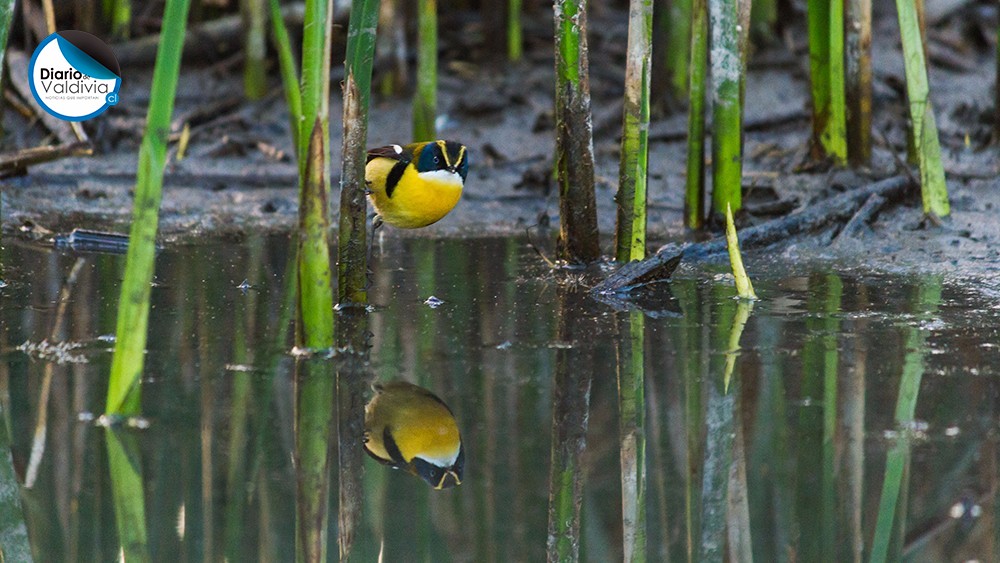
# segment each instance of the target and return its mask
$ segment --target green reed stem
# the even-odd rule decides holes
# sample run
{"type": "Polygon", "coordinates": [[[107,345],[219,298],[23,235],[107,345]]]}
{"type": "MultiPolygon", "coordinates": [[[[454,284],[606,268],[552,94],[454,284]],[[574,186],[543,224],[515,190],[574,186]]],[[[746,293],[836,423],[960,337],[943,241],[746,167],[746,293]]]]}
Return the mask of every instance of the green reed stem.
{"type": "Polygon", "coordinates": [[[123,560],[140,562],[151,561],[147,540],[143,479],[139,447],[136,435],[119,430],[106,429],[107,453],[118,538],[123,556],[123,560]]]}
{"type": "Polygon", "coordinates": [[[146,130],[140,147],[132,225],[124,275],[119,302],[115,345],[108,390],[106,410],[110,413],[138,410],[140,394],[140,376],[143,370],[148,321],[150,293],[154,269],[156,236],[168,137],[175,96],[188,11],[190,0],[171,0],[166,6],[152,82],[146,130]]]}
{"type": "Polygon", "coordinates": [[[650,116],[650,82],[652,46],[653,6],[652,0],[631,0],[630,7],[626,66],[623,128],[620,159],[619,186],[617,197],[617,219],[616,260],[623,262],[645,258],[648,145],[648,131],[650,116]]]}
{"type": "Polygon", "coordinates": [[[689,74],[692,57],[692,26],[696,24],[693,18],[693,6],[700,0],[675,0],[668,3],[668,7],[664,24],[668,26],[666,34],[666,51],[664,59],[668,72],[673,95],[678,99],[684,99],[688,94],[689,74]]]}
{"type": "Polygon", "coordinates": [[[349,25],[344,88],[343,138],[338,261],[338,299],[340,303],[367,304],[367,205],[365,181],[366,149],[372,70],[380,0],[353,0],[349,25]]]}
{"type": "Polygon", "coordinates": [[[435,125],[437,101],[437,51],[438,47],[437,0],[417,0],[418,20],[417,83],[413,103],[413,142],[436,140],[436,129],[435,125]]]}
{"type": "Polygon", "coordinates": [[[303,55],[301,81],[302,119],[299,126],[299,211],[298,269],[299,297],[296,344],[315,350],[333,347],[334,320],[328,233],[329,221],[329,150],[327,143],[329,136],[329,82],[331,37],[328,31],[332,22],[331,7],[323,0],[309,0],[306,5],[303,39],[303,55]]]}
{"type": "Polygon", "coordinates": [[[556,171],[560,194],[560,230],[558,255],[561,259],[576,263],[588,263],[599,259],[600,251],[594,184],[594,164],[587,38],[586,0],[557,0],[554,11],[556,70],[555,118],[556,124],[556,171]]]}
{"type": "Polygon", "coordinates": [[[907,84],[907,96],[910,108],[911,138],[916,151],[920,170],[922,199],[925,213],[943,218],[950,214],[950,207],[936,123],[930,98],[930,91],[919,16],[916,5],[910,0],[896,0],[898,19],[901,32],[907,84]]]}
{"type": "Polygon", "coordinates": [[[508,46],[508,59],[513,62],[518,61],[522,58],[523,54],[522,12],[522,0],[508,0],[507,42],[508,46]]]}
{"type": "Polygon", "coordinates": [[[644,393],[644,367],[645,317],[641,311],[628,312],[628,318],[619,320],[619,333],[617,365],[619,404],[620,466],[621,472],[623,537],[624,562],[646,561],[646,452],[645,423],[646,413],[644,393]]]}
{"type": "Polygon", "coordinates": [[[266,66],[267,46],[266,35],[267,13],[265,3],[269,0],[241,0],[240,5],[243,24],[244,72],[244,89],[245,95],[248,99],[255,100],[262,98],[267,92],[267,71],[266,66]]]}
{"type": "Polygon", "coordinates": [[[130,35],[130,29],[132,17],[132,11],[131,0],[111,0],[111,15],[110,13],[112,36],[118,39],[127,39],[130,35]]]}
{"type": "Polygon", "coordinates": [[[728,204],[735,213],[741,208],[742,148],[742,103],[743,57],[739,49],[740,37],[738,26],[738,0],[708,0],[711,44],[710,53],[713,99],[713,119],[712,152],[713,174],[713,211],[720,216],[724,215],[728,204]]]}
{"type": "Polygon", "coordinates": [[[871,0],[845,0],[845,95],[848,156],[852,165],[859,166],[867,164],[871,157],[872,78],[871,57],[871,27],[872,23],[871,0]]]}
{"type": "Polygon", "coordinates": [[[687,169],[684,218],[686,227],[693,229],[702,229],[705,216],[705,109],[708,45],[708,23],[707,0],[692,0],[691,8],[690,77],[687,150],[687,169]]]}
{"type": "Polygon", "coordinates": [[[278,56],[279,71],[281,75],[289,117],[291,135],[296,156],[300,153],[298,132],[300,123],[303,118],[300,85],[298,74],[298,64],[292,49],[287,27],[282,16],[279,0],[268,0],[269,4],[273,43],[278,56]]]}
{"type": "Polygon", "coordinates": [[[846,161],[847,152],[846,137],[846,108],[845,103],[843,53],[844,46],[843,27],[843,0],[809,0],[807,11],[810,55],[810,77],[813,106],[813,157],[818,158],[828,157],[838,164],[846,161]]]}

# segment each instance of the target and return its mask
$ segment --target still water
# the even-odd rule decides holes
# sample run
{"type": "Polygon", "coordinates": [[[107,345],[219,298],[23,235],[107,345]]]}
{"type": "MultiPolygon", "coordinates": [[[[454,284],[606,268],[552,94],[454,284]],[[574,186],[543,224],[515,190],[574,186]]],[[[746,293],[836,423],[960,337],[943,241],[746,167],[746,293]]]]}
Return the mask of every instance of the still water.
{"type": "Polygon", "coordinates": [[[359,561],[538,561],[548,553],[608,562],[645,554],[648,560],[833,561],[997,561],[1000,557],[998,506],[1000,406],[1000,305],[969,288],[933,277],[900,277],[786,267],[747,259],[760,300],[751,309],[733,300],[732,280],[713,265],[679,270],[655,315],[618,312],[586,296],[587,274],[551,271],[523,239],[386,240],[374,270],[370,314],[340,313],[342,348],[332,357],[294,366],[285,294],[287,239],[255,239],[166,248],[158,257],[142,396],[142,415],[111,431],[95,423],[103,409],[123,257],[74,254],[7,240],[2,254],[0,399],[12,456],[0,462],[0,542],[7,558],[27,549],[37,561],[106,561],[146,554],[153,560],[295,560],[297,535],[318,546],[328,537],[327,559],[338,559],[338,540],[359,561]],[[431,390],[452,409],[461,431],[466,464],[460,486],[438,492],[416,477],[363,456],[359,422],[373,383],[403,379],[431,390]]]}

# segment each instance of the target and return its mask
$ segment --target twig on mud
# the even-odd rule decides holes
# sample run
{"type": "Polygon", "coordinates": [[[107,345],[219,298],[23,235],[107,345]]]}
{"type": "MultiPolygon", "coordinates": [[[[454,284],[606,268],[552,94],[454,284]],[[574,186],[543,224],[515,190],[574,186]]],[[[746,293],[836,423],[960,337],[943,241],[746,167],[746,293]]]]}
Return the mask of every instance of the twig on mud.
{"type": "Polygon", "coordinates": [[[845,240],[855,238],[864,226],[872,222],[881,210],[888,204],[888,200],[880,195],[876,194],[872,194],[864,204],[846,224],[832,243],[836,244],[845,240]]]}
{"type": "MultiPolygon", "coordinates": [[[[898,201],[915,183],[907,176],[895,176],[830,198],[796,213],[745,229],[741,233],[741,246],[744,251],[759,249],[788,240],[794,236],[815,231],[832,224],[849,220],[862,205],[873,195],[878,195],[889,201],[898,201]]],[[[686,244],[671,243],[659,249],[655,255],[642,261],[631,262],[614,272],[603,281],[593,288],[592,293],[614,293],[627,291],[638,286],[667,279],[681,259],[701,259],[726,252],[726,237],[717,237],[708,241],[686,244]]]]}
{"type": "Polygon", "coordinates": [[[29,166],[72,156],[88,156],[94,153],[90,142],[73,142],[73,143],[54,146],[42,146],[19,150],[8,153],[0,154],[0,178],[21,173],[29,166]]]}

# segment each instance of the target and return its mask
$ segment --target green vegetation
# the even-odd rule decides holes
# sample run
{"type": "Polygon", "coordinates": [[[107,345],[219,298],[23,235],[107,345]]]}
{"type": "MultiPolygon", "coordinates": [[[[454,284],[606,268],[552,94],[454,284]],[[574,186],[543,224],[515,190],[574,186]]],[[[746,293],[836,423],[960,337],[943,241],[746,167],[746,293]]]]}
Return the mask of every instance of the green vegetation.
{"type": "Polygon", "coordinates": [[[620,155],[619,186],[616,198],[618,203],[616,250],[616,260],[623,262],[645,258],[648,145],[648,132],[650,116],[650,83],[652,44],[653,0],[631,0],[625,85],[624,120],[620,155]]]}
{"type": "Polygon", "coordinates": [[[123,560],[140,562],[151,561],[147,540],[147,536],[142,467],[137,436],[124,431],[108,428],[106,432],[107,456],[110,470],[115,519],[123,560]]]}
{"type": "Polygon", "coordinates": [[[558,0],[555,5],[554,17],[555,21],[556,88],[555,99],[556,155],[555,169],[560,193],[560,219],[559,258],[574,263],[588,263],[599,259],[600,251],[594,183],[594,160],[590,101],[586,6],[586,0],[558,0]]]}
{"type": "Polygon", "coordinates": [[[641,312],[632,311],[618,320],[617,365],[619,410],[620,453],[624,562],[644,562],[647,556],[646,539],[647,503],[646,438],[645,373],[644,369],[645,317],[641,312]]]}
{"type": "Polygon", "coordinates": [[[302,106],[300,84],[298,74],[298,64],[293,53],[287,28],[281,14],[280,0],[268,0],[270,9],[270,20],[272,24],[272,37],[277,54],[279,67],[288,111],[293,143],[297,156],[300,151],[299,146],[299,138],[297,133],[302,117],[302,106]]]}
{"type": "MultiPolygon", "coordinates": [[[[266,31],[268,14],[265,3],[272,0],[240,0],[240,6],[244,24],[243,46],[244,60],[244,91],[247,99],[256,100],[262,98],[267,92],[267,71],[266,64],[267,48],[266,31]]],[[[279,15],[279,21],[274,25],[284,27],[279,15]]]]}
{"type": "Polygon", "coordinates": [[[708,43],[708,9],[707,0],[691,0],[692,4],[691,12],[692,22],[691,26],[690,67],[687,154],[687,169],[684,214],[684,224],[691,229],[699,229],[703,227],[705,216],[705,109],[704,105],[707,85],[708,43]]]}
{"type": "Polygon", "coordinates": [[[508,54],[508,59],[513,62],[521,60],[523,53],[523,43],[521,17],[522,19],[522,0],[508,0],[507,24],[508,54]]]}
{"type": "Polygon", "coordinates": [[[108,389],[106,409],[108,413],[137,412],[140,396],[140,377],[143,371],[149,311],[149,301],[154,268],[156,240],[168,136],[178,78],[189,0],[174,0],[165,5],[164,24],[154,70],[146,128],[140,148],[132,223],[124,278],[119,302],[115,346],[108,389]]]}
{"type": "Polygon", "coordinates": [[[907,85],[907,96],[910,110],[911,142],[916,152],[920,173],[922,199],[925,213],[940,218],[950,215],[950,207],[936,124],[930,97],[930,92],[922,30],[916,4],[906,0],[896,0],[901,33],[907,85]]]}
{"type": "Polygon", "coordinates": [[[830,157],[836,163],[845,163],[847,156],[846,115],[844,81],[844,20],[843,0],[810,0],[807,8],[810,55],[810,77],[813,105],[813,153],[816,158],[830,157]]]}
{"type": "Polygon", "coordinates": [[[342,304],[366,304],[368,283],[367,270],[367,203],[365,191],[365,171],[367,148],[368,115],[379,5],[379,0],[353,0],[351,11],[346,58],[346,77],[344,83],[344,133],[342,151],[343,156],[341,182],[340,217],[338,247],[338,302],[342,304]]]}
{"type": "Polygon", "coordinates": [[[741,50],[738,10],[740,3],[736,0],[708,0],[708,16],[713,25],[709,26],[710,40],[711,45],[709,59],[711,66],[713,113],[712,152],[713,174],[712,190],[713,212],[723,216],[728,205],[735,212],[742,208],[742,146],[743,82],[745,78],[744,54],[741,50]]]}
{"type": "Polygon", "coordinates": [[[413,101],[413,142],[432,141],[437,138],[435,121],[437,110],[437,67],[438,43],[437,0],[417,0],[418,31],[417,65],[416,76],[417,86],[413,101]]]}
{"type": "Polygon", "coordinates": [[[739,243],[733,219],[731,207],[727,206],[726,211],[726,231],[727,247],[738,296],[742,299],[748,299],[752,300],[757,298],[750,279],[743,265],[742,258],[739,247],[739,243]]]}

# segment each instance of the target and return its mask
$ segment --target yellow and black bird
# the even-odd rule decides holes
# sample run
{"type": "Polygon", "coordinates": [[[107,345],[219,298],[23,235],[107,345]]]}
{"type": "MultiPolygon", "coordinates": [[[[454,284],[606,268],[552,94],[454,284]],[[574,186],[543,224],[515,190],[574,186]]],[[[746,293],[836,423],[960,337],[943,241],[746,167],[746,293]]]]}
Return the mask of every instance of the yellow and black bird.
{"type": "Polygon", "coordinates": [[[460,198],[468,172],[469,160],[467,147],[454,141],[436,140],[438,141],[416,143],[404,146],[391,145],[368,150],[366,169],[366,181],[371,201],[376,211],[375,227],[384,222],[399,228],[421,228],[437,222],[452,210],[460,198]]]}
{"type": "Polygon", "coordinates": [[[460,433],[454,415],[443,401],[427,389],[402,381],[394,381],[387,383],[374,385],[375,395],[366,406],[364,442],[365,451],[377,461],[395,468],[402,468],[420,477],[436,489],[446,489],[460,484],[463,475],[465,456],[460,433]]]}

